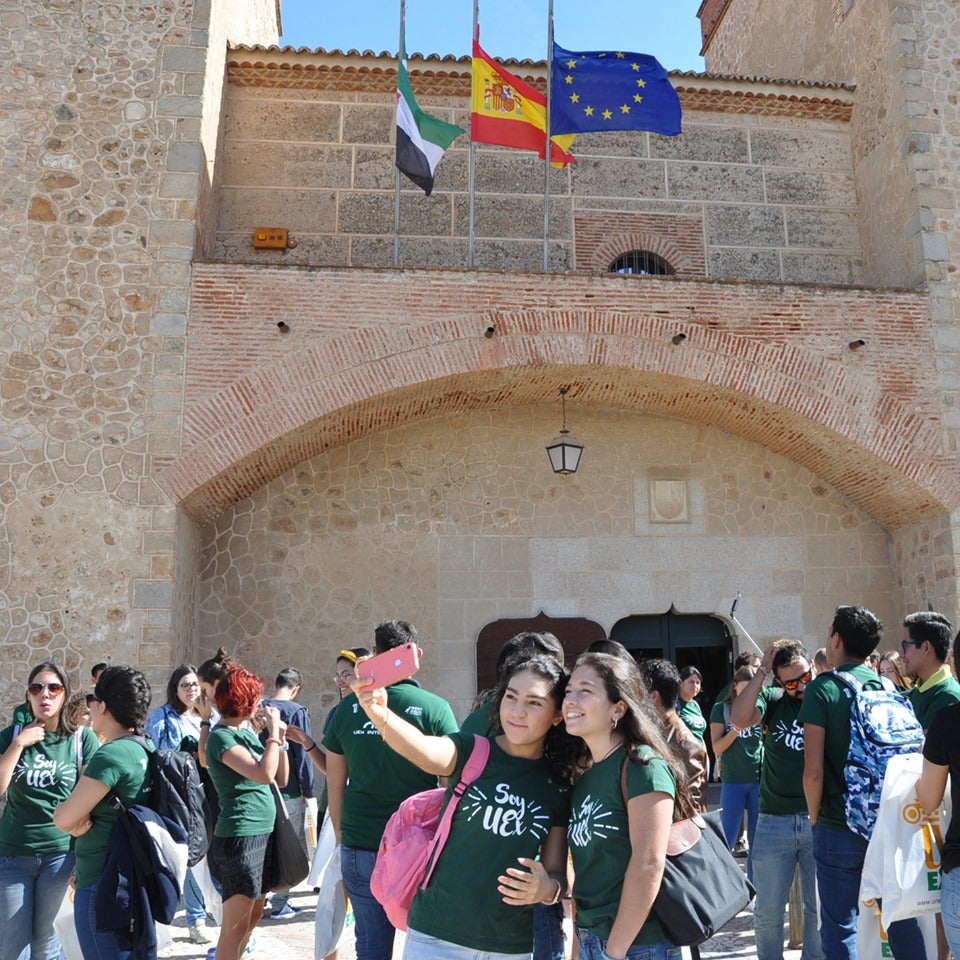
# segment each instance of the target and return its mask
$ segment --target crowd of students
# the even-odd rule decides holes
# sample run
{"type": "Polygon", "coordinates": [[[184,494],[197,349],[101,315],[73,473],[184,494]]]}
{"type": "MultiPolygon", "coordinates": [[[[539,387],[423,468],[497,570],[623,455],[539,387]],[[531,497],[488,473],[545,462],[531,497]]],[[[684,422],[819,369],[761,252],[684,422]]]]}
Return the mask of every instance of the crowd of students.
{"type": "MultiPolygon", "coordinates": [[[[843,769],[850,741],[850,700],[843,674],[873,686],[885,675],[907,694],[927,734],[918,798],[927,811],[939,807],[951,772],[954,794],[960,781],[960,687],[948,667],[952,625],[942,615],[926,611],[906,617],[901,651],[876,656],[883,626],[862,606],[842,606],[834,614],[819,670],[798,641],[778,640],[761,655],[744,655],[705,718],[697,700],[703,680],[698,668],[656,660],[637,661],[617,643],[602,640],[567,668],[561,643],[549,633],[522,633],[506,644],[497,663],[497,686],[482,694],[461,727],[447,702],[409,678],[381,688],[361,679],[363,658],[417,641],[417,631],[404,620],[386,621],[374,630],[374,650],[359,647],[339,652],[334,679],[341,697],[315,739],[306,710],[295,701],[304,679],[293,667],[279,673],[272,698],[264,699],[264,683],[221,650],[198,668],[184,663],[171,674],[164,703],[150,712],[151,691],[144,675],[133,667],[97,665],[93,693],[73,699],[65,670],[47,661],[30,671],[25,701],[0,736],[0,793],[7,794],[0,830],[0,960],[57,960],[60,950],[52,925],[72,876],[76,930],[84,960],[125,960],[138,954],[97,922],[97,889],[117,808],[146,800],[150,751],[159,747],[194,753],[218,814],[207,859],[224,903],[215,960],[238,960],[248,948],[271,885],[270,839],[276,813],[270,783],[281,785],[294,822],[303,822],[302,804],[314,793],[314,769],[326,774],[323,798],[340,850],[343,882],[356,916],[357,960],[390,960],[395,930],[370,886],[384,825],[404,799],[445,779],[452,790],[475,748],[475,735],[488,738],[489,754],[481,774],[467,787],[430,885],[416,893],[403,954],[409,960],[559,960],[569,952],[560,932],[564,908],[573,918],[582,960],[676,960],[680,951],[663,934],[653,909],[664,867],[671,824],[681,808],[705,809],[709,742],[720,774],[724,834],[732,849],[747,815],[748,874],[758,890],[754,909],[758,960],[783,960],[785,905],[796,868],[800,869],[804,905],[803,960],[855,960],[859,883],[867,841],[845,822],[843,769]]],[[[960,814],[948,825],[943,852],[943,923],[951,948],[960,946],[960,814]]],[[[889,925],[889,943],[895,960],[927,960],[917,923],[909,920],[889,925]]],[[[183,892],[190,939],[206,944],[206,909],[196,876],[188,872],[183,892]]],[[[299,912],[283,897],[274,897],[272,916],[283,919],[299,912]]]]}

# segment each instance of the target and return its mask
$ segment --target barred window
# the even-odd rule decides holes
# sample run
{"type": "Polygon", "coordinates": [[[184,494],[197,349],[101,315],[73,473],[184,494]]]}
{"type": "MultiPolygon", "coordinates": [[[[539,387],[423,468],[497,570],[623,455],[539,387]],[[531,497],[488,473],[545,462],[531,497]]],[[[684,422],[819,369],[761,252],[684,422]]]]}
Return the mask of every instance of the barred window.
{"type": "Polygon", "coordinates": [[[675,275],[675,270],[672,265],[661,256],[646,250],[634,250],[620,256],[609,266],[609,272],[627,275],[641,275],[664,276],[675,275]]]}

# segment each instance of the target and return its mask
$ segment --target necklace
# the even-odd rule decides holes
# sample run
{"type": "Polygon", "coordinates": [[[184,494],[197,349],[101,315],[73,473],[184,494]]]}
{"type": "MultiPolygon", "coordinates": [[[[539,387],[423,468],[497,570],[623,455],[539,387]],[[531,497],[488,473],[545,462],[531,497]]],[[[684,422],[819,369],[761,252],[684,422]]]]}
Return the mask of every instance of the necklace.
{"type": "Polygon", "coordinates": [[[622,745],[622,741],[615,741],[611,746],[604,755],[597,760],[594,761],[594,765],[601,763],[605,760],[622,745]]]}

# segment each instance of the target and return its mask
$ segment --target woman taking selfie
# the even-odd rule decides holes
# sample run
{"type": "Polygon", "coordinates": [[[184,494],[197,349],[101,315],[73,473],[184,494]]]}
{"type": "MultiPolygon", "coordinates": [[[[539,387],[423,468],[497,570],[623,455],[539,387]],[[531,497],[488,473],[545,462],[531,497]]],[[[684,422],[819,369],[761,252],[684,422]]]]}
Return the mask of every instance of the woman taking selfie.
{"type": "Polygon", "coordinates": [[[121,947],[114,932],[99,932],[95,908],[97,886],[106,857],[109,840],[118,812],[108,800],[108,794],[113,793],[125,807],[143,803],[149,798],[150,783],[148,762],[142,744],[125,737],[131,734],[142,735],[151,697],[150,685],[142,673],[129,666],[109,666],[100,674],[90,703],[91,727],[103,743],[85,769],[75,790],[54,812],[54,821],[60,829],[76,837],[76,892],[74,902],[75,926],[84,960],[127,960],[133,953],[121,947]]]}
{"type": "Polygon", "coordinates": [[[586,653],[577,660],[563,702],[563,716],[568,732],[584,741],[588,768],[574,785],[568,834],[575,875],[576,920],[581,960],[679,960],[680,950],[667,941],[651,909],[662,879],[678,781],[682,782],[681,768],[662,736],[659,720],[646,701],[643,685],[635,665],[606,654],[586,653]]]}
{"type": "MultiPolygon", "coordinates": [[[[531,958],[534,938],[533,903],[557,903],[566,887],[566,821],[575,747],[560,726],[560,707],[567,678],[563,667],[551,658],[540,656],[509,661],[491,704],[491,715],[500,718],[495,731],[488,737],[490,752],[483,771],[467,789],[453,817],[449,839],[440,854],[428,888],[417,893],[410,908],[404,960],[466,960],[480,953],[497,957],[531,958]]],[[[429,736],[388,709],[386,690],[357,682],[353,685],[359,702],[388,747],[424,771],[448,778],[448,794],[455,788],[475,746],[474,735],[459,732],[446,736],[429,736]]]]}
{"type": "Polygon", "coordinates": [[[53,824],[53,811],[70,794],[80,777],[80,770],[100,746],[93,731],[71,724],[64,708],[69,698],[69,683],[61,667],[46,661],[33,668],[28,679],[26,698],[31,720],[0,730],[0,797],[6,795],[6,805],[0,821],[0,960],[55,960],[61,951],[52,924],[63,900],[74,862],[71,839],[53,824]]]}
{"type": "Polygon", "coordinates": [[[206,746],[207,769],[219,794],[220,808],[209,853],[211,867],[222,883],[223,914],[216,954],[217,960],[240,960],[251,934],[262,916],[269,874],[265,878],[266,853],[276,816],[275,800],[269,785],[275,778],[279,786],[285,785],[288,771],[284,726],[276,706],[261,707],[263,682],[238,664],[232,664],[216,685],[215,697],[221,720],[210,733],[206,746]],[[263,718],[268,736],[263,744],[250,727],[250,722],[258,714],[263,718]]]}

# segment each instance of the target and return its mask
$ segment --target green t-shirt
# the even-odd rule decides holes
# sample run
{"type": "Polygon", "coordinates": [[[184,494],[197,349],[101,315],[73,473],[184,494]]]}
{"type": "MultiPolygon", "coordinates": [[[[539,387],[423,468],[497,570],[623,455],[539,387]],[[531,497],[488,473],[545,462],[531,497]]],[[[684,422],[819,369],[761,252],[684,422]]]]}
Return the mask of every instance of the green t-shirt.
{"type": "MultiPolygon", "coordinates": [[[[148,772],[148,755],[143,746],[133,740],[121,738],[105,743],[93,755],[84,772],[84,776],[108,786],[126,807],[143,803],[149,799],[151,788],[148,772]]],[[[90,815],[93,827],[75,841],[77,888],[91,887],[97,882],[103,866],[111,832],[119,813],[109,804],[108,795],[97,803],[90,815]]]]}
{"type": "MultiPolygon", "coordinates": [[[[403,800],[414,793],[437,787],[437,777],[425,773],[384,744],[379,732],[360,707],[352,693],[341,702],[324,736],[324,746],[328,751],[345,756],[349,774],[341,816],[341,837],[343,845],[376,852],[387,821],[403,800]]],[[[388,704],[392,711],[430,735],[449,735],[459,730],[453,711],[446,701],[408,681],[402,681],[387,688],[388,704]]]]}
{"type": "MultiPolygon", "coordinates": [[[[76,734],[47,733],[42,741],[21,751],[6,796],[6,805],[0,821],[0,856],[29,856],[65,852],[71,849],[72,837],[53,824],[53,811],[72,791],[79,777],[77,762],[78,734],[81,766],[89,761],[99,746],[96,735],[88,728],[82,726],[76,734]]],[[[0,755],[10,749],[16,725],[0,731],[0,755]]]]}
{"type": "MultiPolygon", "coordinates": [[[[621,772],[625,751],[621,748],[587,771],[574,785],[568,835],[575,873],[576,924],[604,940],[608,938],[619,907],[624,876],[632,854],[627,813],[621,788],[621,772]]],[[[629,762],[627,784],[628,798],[656,791],[675,797],[676,784],[672,773],[664,760],[648,749],[643,752],[651,760],[645,765],[629,762]]],[[[651,912],[635,940],[635,944],[650,944],[666,940],[659,924],[651,912]]]]}
{"type": "Polygon", "coordinates": [[[760,812],[773,815],[802,814],[807,810],[802,783],[804,764],[804,745],[803,726],[798,718],[802,702],[786,694],[781,688],[767,687],[760,691],[756,704],[762,714],[763,754],[761,771],[760,812]]]}
{"type": "MultiPolygon", "coordinates": [[[[508,756],[491,737],[489,758],[481,776],[467,789],[454,816],[450,834],[427,890],[416,893],[409,916],[409,926],[419,932],[481,952],[521,954],[532,952],[534,932],[532,907],[520,908],[503,904],[496,879],[509,867],[519,867],[517,857],[536,858],[552,826],[565,827],[569,816],[569,788],[552,780],[548,762],[508,756]]],[[[458,781],[474,745],[473,735],[460,733],[451,736],[457,747],[457,767],[449,779],[448,795],[458,781]]]]}
{"type": "Polygon", "coordinates": [[[707,723],[698,704],[695,700],[685,701],[681,699],[677,702],[677,712],[679,716],[698,740],[703,744],[707,727],[707,723]]]}
{"type": "MultiPolygon", "coordinates": [[[[760,768],[762,757],[761,729],[758,724],[741,730],[737,738],[721,755],[721,780],[725,783],[752,783],[760,780],[760,768]]],[[[710,722],[722,725],[725,732],[729,732],[730,728],[729,720],[725,717],[724,702],[714,703],[710,716],[710,722]]]]}
{"type": "Polygon", "coordinates": [[[919,686],[912,688],[907,694],[916,715],[925,732],[928,728],[934,715],[942,709],[960,701],[960,683],[951,676],[922,693],[919,686]]]}
{"type": "MultiPolygon", "coordinates": [[[[845,803],[846,787],[844,767],[850,747],[850,714],[853,692],[844,682],[836,677],[835,671],[818,675],[806,689],[798,718],[799,722],[824,728],[824,761],[822,798],[819,822],[829,826],[846,829],[845,803]]],[[[881,687],[876,673],[862,664],[845,664],[837,669],[851,674],[873,689],[881,687]]]]}
{"type": "Polygon", "coordinates": [[[273,832],[276,814],[276,807],[270,785],[257,783],[230,768],[221,760],[222,754],[236,746],[244,746],[257,761],[264,754],[264,746],[252,731],[219,724],[210,732],[206,747],[207,770],[216,788],[220,804],[220,811],[213,834],[218,837],[236,837],[259,836],[273,832]]]}

